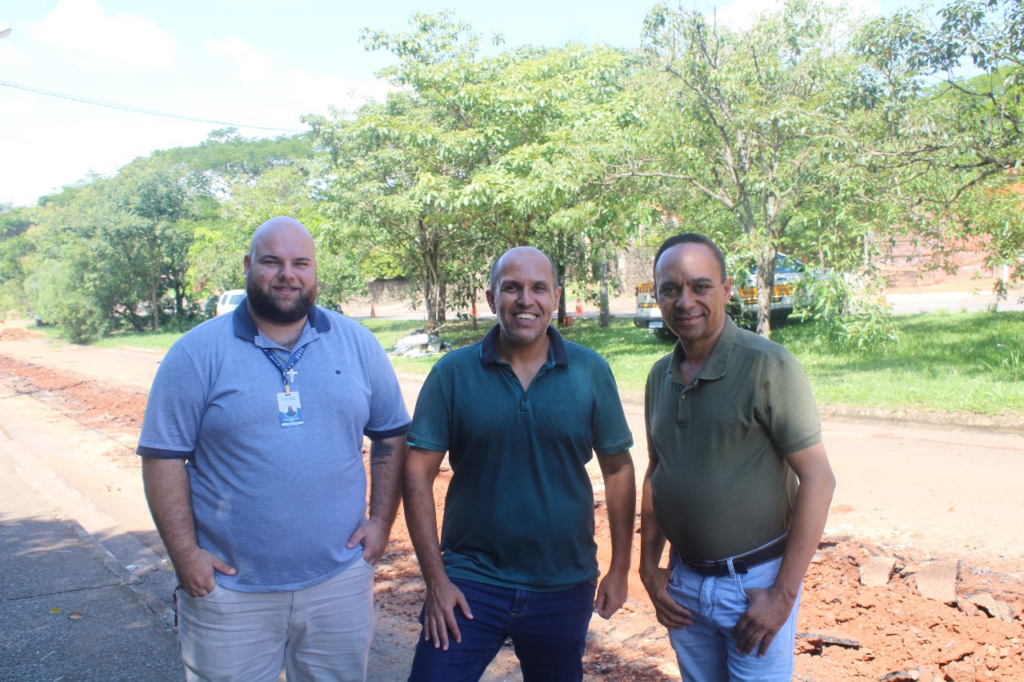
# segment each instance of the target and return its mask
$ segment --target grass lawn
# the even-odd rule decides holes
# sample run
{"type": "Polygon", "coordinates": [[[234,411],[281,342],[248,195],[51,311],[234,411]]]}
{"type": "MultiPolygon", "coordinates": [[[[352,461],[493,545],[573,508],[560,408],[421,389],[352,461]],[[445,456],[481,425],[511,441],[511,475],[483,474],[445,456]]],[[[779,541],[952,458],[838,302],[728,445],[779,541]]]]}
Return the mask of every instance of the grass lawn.
{"type": "MultiPolygon", "coordinates": [[[[910,408],[927,411],[968,412],[993,415],[1006,414],[1024,415],[1024,313],[939,313],[896,317],[901,333],[900,343],[881,352],[865,353],[840,349],[827,342],[815,323],[792,323],[775,327],[772,338],[785,346],[800,360],[812,384],[818,403],[892,409],[910,408]]],[[[635,328],[629,319],[615,318],[611,326],[601,330],[594,319],[577,320],[573,326],[560,331],[568,339],[597,350],[610,363],[621,391],[642,392],[650,366],[673,347],[649,332],[635,328]]],[[[386,348],[392,347],[394,340],[415,328],[416,323],[377,319],[362,322],[376,334],[386,348]]],[[[446,324],[441,335],[456,347],[478,340],[490,328],[483,325],[474,333],[467,322],[446,324]]],[[[398,372],[427,373],[437,357],[393,360],[398,372]]]]}
{"type": "MultiPolygon", "coordinates": [[[[992,415],[1024,415],[1024,312],[993,313],[939,313],[896,317],[901,333],[900,343],[881,352],[862,353],[840,349],[828,343],[814,323],[792,323],[774,328],[773,339],[787,347],[799,359],[810,378],[818,403],[892,409],[910,408],[927,411],[968,412],[992,415]]],[[[566,338],[599,351],[610,364],[621,391],[642,392],[650,365],[673,347],[647,331],[635,328],[629,319],[615,318],[611,326],[600,330],[595,319],[577,319],[574,326],[561,330],[566,338]]],[[[180,336],[176,333],[146,334],[122,333],[103,339],[97,346],[166,349],[180,336]]],[[[417,321],[378,319],[361,320],[388,350],[396,339],[418,328],[417,321]]],[[[490,329],[490,320],[474,331],[469,321],[447,323],[440,334],[456,348],[479,340],[490,329]]],[[[415,359],[393,358],[397,372],[426,374],[439,356],[415,359]]]]}

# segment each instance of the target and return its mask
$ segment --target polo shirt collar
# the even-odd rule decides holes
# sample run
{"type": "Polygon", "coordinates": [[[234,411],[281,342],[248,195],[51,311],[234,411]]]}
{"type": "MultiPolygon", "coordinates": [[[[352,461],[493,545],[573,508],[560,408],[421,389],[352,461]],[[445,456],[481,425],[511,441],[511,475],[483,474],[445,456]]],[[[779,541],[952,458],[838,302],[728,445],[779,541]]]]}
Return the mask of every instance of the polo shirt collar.
{"type": "MultiPolygon", "coordinates": [[[[498,362],[498,339],[501,332],[500,325],[496,324],[485,336],[481,341],[480,358],[483,364],[493,364],[498,362]]],[[[554,327],[549,325],[546,332],[550,341],[549,360],[553,359],[555,365],[562,365],[567,367],[569,363],[564,341],[560,334],[554,327]]]]}
{"type": "MultiPolygon", "coordinates": [[[[248,310],[248,306],[244,303],[238,306],[233,313],[232,321],[234,334],[238,337],[248,341],[253,341],[259,334],[258,329],[248,310]]],[[[307,317],[307,327],[311,327],[316,330],[318,334],[331,330],[330,318],[314,304],[307,317]]]]}
{"type": "MultiPolygon", "coordinates": [[[[727,367],[729,355],[739,336],[739,329],[730,317],[726,316],[725,326],[708,359],[698,373],[697,378],[704,380],[712,380],[721,378],[725,375],[727,367]]],[[[674,381],[681,384],[680,371],[680,364],[686,358],[681,342],[677,342],[674,348],[668,371],[674,381]]]]}

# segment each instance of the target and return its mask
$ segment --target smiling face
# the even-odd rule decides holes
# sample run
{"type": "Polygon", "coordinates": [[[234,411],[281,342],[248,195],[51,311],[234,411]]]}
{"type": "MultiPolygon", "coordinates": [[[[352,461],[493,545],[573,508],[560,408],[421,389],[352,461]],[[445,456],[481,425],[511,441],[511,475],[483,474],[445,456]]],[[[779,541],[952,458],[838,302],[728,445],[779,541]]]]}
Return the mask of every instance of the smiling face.
{"type": "Polygon", "coordinates": [[[290,324],[304,319],[314,304],[317,295],[315,245],[310,234],[299,222],[289,218],[275,218],[262,225],[254,235],[250,251],[244,259],[246,290],[249,308],[252,313],[265,321],[277,324],[290,324]]]}
{"type": "Polygon", "coordinates": [[[552,265],[546,256],[538,250],[527,247],[518,247],[505,253],[498,262],[491,288],[485,293],[491,310],[497,315],[503,338],[515,344],[528,346],[541,341],[544,337],[561,294],[561,288],[556,286],[552,265]]]}
{"type": "Polygon", "coordinates": [[[655,282],[657,301],[665,322],[685,345],[715,342],[724,327],[726,317],[725,308],[731,294],[731,278],[724,278],[721,268],[711,249],[701,243],[682,243],[667,249],[659,258],[655,268],[655,282]]]}

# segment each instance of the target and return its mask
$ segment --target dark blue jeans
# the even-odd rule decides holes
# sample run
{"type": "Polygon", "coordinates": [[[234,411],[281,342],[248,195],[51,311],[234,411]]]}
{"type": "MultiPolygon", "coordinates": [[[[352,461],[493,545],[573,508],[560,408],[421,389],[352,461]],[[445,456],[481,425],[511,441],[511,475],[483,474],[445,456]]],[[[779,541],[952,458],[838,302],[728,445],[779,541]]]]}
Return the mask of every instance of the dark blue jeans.
{"type": "Polygon", "coordinates": [[[419,637],[409,682],[455,682],[479,680],[506,640],[511,636],[525,681],[573,682],[583,680],[582,660],[589,622],[593,611],[595,587],[587,582],[558,592],[539,592],[501,587],[478,582],[452,579],[465,596],[475,619],[467,620],[458,606],[454,610],[462,641],[456,644],[451,638],[446,652],[419,637]]]}

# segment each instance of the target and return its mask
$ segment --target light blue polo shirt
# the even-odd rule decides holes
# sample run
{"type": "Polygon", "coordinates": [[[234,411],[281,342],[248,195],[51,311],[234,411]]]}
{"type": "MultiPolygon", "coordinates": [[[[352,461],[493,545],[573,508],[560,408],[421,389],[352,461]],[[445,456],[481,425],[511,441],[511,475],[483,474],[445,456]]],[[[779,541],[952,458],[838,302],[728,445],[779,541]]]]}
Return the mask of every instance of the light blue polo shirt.
{"type": "Polygon", "coordinates": [[[287,358],[287,351],[259,333],[244,303],[232,314],[208,320],[183,336],[166,354],[153,382],[137,451],[142,457],[187,458],[194,518],[200,547],[218,556],[237,569],[236,576],[216,574],[218,584],[231,589],[252,592],[296,590],[330,578],[361,557],[361,548],[347,549],[344,544],[366,516],[366,478],[361,449],[364,435],[376,440],[406,433],[410,421],[391,362],[373,335],[357,322],[315,306],[293,351],[305,347],[290,390],[299,393],[303,425],[282,427],[276,395],[284,390],[282,375],[260,348],[278,349],[287,358]]]}

